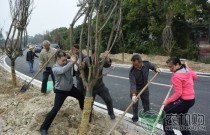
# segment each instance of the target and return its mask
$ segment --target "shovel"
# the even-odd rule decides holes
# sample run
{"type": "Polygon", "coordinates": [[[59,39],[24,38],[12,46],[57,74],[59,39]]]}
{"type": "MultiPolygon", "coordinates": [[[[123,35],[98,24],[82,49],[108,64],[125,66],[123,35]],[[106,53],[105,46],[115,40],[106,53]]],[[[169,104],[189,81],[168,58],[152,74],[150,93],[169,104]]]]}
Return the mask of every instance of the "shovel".
{"type": "Polygon", "coordinates": [[[43,68],[44,70],[44,68],[55,55],[57,52],[57,50],[48,60],[45,64],[44,62],[44,64],[37,72],[33,77],[27,84],[27,82],[21,87],[20,91],[21,93],[25,93],[30,86],[31,82],[35,79],[42,70],[43,68]]]}
{"type": "MultiPolygon", "coordinates": [[[[135,102],[132,101],[125,111],[124,112],[119,119],[110,130],[107,134],[107,135],[111,135],[112,132],[117,126],[123,118],[125,115],[135,102]]],[[[150,80],[144,87],[141,91],[137,96],[136,99],[138,99],[141,95],[147,88],[150,83],[154,80],[159,73],[157,72],[150,80]]]]}
{"type": "MultiPolygon", "coordinates": [[[[150,135],[152,135],[154,132],[156,126],[162,114],[163,110],[165,106],[166,105],[162,105],[159,112],[154,124],[153,125],[152,130],[150,135]]],[[[164,100],[164,102],[167,100],[173,87],[174,86],[171,86],[164,100]]]]}

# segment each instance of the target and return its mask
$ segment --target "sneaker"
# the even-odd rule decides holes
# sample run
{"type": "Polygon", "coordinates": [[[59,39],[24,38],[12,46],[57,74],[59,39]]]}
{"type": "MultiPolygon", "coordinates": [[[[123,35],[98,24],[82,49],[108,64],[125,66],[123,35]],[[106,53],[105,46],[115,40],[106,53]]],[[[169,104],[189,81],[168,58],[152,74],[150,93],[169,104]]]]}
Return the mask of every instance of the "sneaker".
{"type": "Polygon", "coordinates": [[[132,120],[133,122],[137,122],[138,121],[138,117],[134,116],[133,115],[132,120]]]}
{"type": "Polygon", "coordinates": [[[114,120],[115,119],[115,115],[113,114],[114,115],[110,115],[111,120],[114,120]]]}
{"type": "Polygon", "coordinates": [[[48,134],[47,130],[43,129],[40,130],[41,135],[48,135],[48,134]]]}

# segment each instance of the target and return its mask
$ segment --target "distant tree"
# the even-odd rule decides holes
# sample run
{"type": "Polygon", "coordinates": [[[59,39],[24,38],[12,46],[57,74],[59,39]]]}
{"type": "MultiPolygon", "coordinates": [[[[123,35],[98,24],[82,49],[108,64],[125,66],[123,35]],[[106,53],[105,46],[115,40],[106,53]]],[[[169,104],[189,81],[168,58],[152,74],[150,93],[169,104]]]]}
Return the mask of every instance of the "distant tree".
{"type": "Polygon", "coordinates": [[[2,33],[3,32],[3,28],[0,27],[0,48],[3,54],[4,50],[4,46],[5,40],[2,33]]]}
{"type": "MultiPolygon", "coordinates": [[[[199,1],[201,0],[191,0],[193,1],[185,0],[172,0],[174,1],[166,0],[165,1],[159,0],[123,0],[123,30],[126,47],[125,51],[130,52],[137,51],[138,53],[155,54],[169,54],[173,55],[178,50],[181,55],[187,58],[189,56],[187,55],[184,56],[185,52],[181,51],[183,49],[187,51],[186,46],[193,48],[194,44],[191,35],[193,32],[193,28],[192,30],[193,25],[198,23],[203,19],[205,20],[201,23],[207,22],[209,15],[210,10],[209,9],[209,4],[207,0],[199,1]],[[168,51],[163,51],[166,47],[162,41],[162,34],[164,27],[165,29],[167,24],[168,31],[170,27],[170,29],[173,34],[173,41],[170,47],[168,45],[168,51]],[[188,32],[183,32],[180,26],[185,28],[188,32]],[[169,28],[167,22],[172,22],[169,28]],[[169,19],[169,9],[171,16],[169,19]],[[198,13],[202,10],[202,14],[198,13]]],[[[198,49],[194,46],[195,52],[198,49]]],[[[194,57],[197,55],[199,54],[195,54],[194,57]]]]}
{"type": "Polygon", "coordinates": [[[34,35],[36,36],[27,36],[27,42],[30,44],[35,44],[42,43],[42,42],[44,39],[43,35],[39,34],[34,35]]]}
{"type": "Polygon", "coordinates": [[[69,46],[68,41],[69,43],[69,32],[67,28],[66,27],[63,27],[55,29],[50,32],[50,35],[52,42],[57,43],[59,44],[62,49],[70,49],[69,46]]]}
{"type": "Polygon", "coordinates": [[[30,16],[33,9],[33,0],[9,0],[10,11],[12,20],[10,27],[8,31],[5,43],[5,50],[7,55],[11,61],[11,68],[12,82],[14,86],[16,86],[16,82],[15,65],[15,61],[18,56],[22,55],[23,52],[22,47],[22,46],[26,46],[27,31],[26,29],[30,20],[30,16]]]}
{"type": "Polygon", "coordinates": [[[50,36],[50,31],[46,30],[43,35],[43,39],[46,40],[52,41],[51,34],[50,36]]]}
{"type": "MultiPolygon", "coordinates": [[[[196,13],[197,11],[202,10],[202,5],[198,4],[198,0],[188,1],[189,0],[184,0],[180,2],[179,0],[176,0],[172,1],[168,1],[164,3],[164,8],[166,16],[166,20],[165,27],[162,34],[163,42],[163,47],[169,56],[170,55],[177,55],[186,58],[191,58],[189,59],[193,58],[188,56],[191,56],[186,53],[190,51],[193,52],[197,52],[198,48],[194,47],[196,43],[193,43],[193,39],[191,38],[190,37],[193,31],[192,30],[192,25],[197,23],[198,19],[196,13]],[[188,49],[191,48],[190,50],[188,49]]],[[[198,57],[198,53],[194,53],[194,57],[198,57]]]]}

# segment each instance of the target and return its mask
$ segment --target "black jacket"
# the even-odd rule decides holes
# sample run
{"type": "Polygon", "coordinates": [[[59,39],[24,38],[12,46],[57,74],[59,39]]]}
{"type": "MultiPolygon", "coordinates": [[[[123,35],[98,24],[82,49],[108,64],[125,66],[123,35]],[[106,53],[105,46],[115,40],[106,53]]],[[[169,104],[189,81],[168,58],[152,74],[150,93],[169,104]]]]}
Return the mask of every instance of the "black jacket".
{"type": "Polygon", "coordinates": [[[129,73],[130,87],[131,93],[133,93],[140,92],[142,88],[146,85],[148,81],[149,71],[150,69],[155,71],[156,72],[157,65],[156,67],[156,65],[151,63],[148,61],[143,61],[143,65],[141,69],[140,70],[135,68],[135,67],[132,66],[129,73]]]}
{"type": "MultiPolygon", "coordinates": [[[[93,91],[98,90],[104,86],[103,77],[103,68],[99,74],[100,78],[98,79],[96,85],[93,87],[93,91]]],[[[91,59],[92,58],[88,59],[88,57],[86,57],[83,62],[85,62],[84,73],[85,71],[85,77],[88,78],[89,72],[88,63],[87,65],[88,61],[89,60],[90,60],[90,64],[91,62],[92,64],[91,59]]],[[[109,68],[111,66],[112,62],[112,61],[110,58],[109,61],[105,61],[104,65],[102,66],[105,68],[109,68]]]]}
{"type": "MultiPolygon", "coordinates": [[[[73,65],[73,76],[77,76],[75,77],[80,78],[80,71],[78,69],[76,72],[73,65]]],[[[86,55],[82,53],[82,57],[81,57],[83,62],[84,58],[88,57],[86,55]]],[[[79,63],[75,63],[78,65],[79,67],[79,63]]],[[[79,58],[78,57],[78,59],[79,59],[79,58]]]]}
{"type": "Polygon", "coordinates": [[[34,60],[34,57],[38,57],[37,58],[39,57],[35,54],[36,53],[32,51],[28,51],[26,55],[26,61],[29,61],[34,60]]]}

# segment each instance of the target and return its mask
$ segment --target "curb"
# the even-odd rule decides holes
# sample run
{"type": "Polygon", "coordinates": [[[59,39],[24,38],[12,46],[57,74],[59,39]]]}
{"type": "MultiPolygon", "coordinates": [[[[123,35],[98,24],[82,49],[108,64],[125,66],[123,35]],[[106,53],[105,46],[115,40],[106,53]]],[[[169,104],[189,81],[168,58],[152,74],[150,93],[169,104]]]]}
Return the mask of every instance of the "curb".
{"type": "MultiPolygon", "coordinates": [[[[132,115],[133,114],[127,113],[126,113],[121,122],[122,122],[122,124],[130,130],[137,131],[140,133],[141,130],[142,132],[142,127],[136,124],[131,121],[132,115]]],[[[105,114],[103,115],[107,115],[107,109],[106,105],[100,104],[102,103],[94,102],[94,106],[93,106],[96,111],[105,114]]],[[[10,67],[7,65],[5,60],[7,56],[0,56],[0,66],[2,67],[9,72],[11,72],[10,67]]],[[[23,80],[27,81],[28,79],[28,81],[32,79],[31,77],[27,76],[16,70],[16,76],[22,79],[23,80]]],[[[37,87],[40,88],[41,88],[41,81],[34,79],[31,84],[32,84],[37,87]]],[[[124,112],[120,110],[114,108],[115,115],[118,117],[120,117],[124,112]]],[[[162,131],[163,129],[162,125],[158,124],[157,123],[157,128],[162,131]]],[[[176,135],[181,135],[181,132],[177,130],[174,130],[176,135]]],[[[119,64],[112,64],[115,66],[119,66],[119,64]]],[[[125,66],[126,65],[120,64],[121,65],[125,66]]],[[[70,96],[69,98],[71,98],[70,96]]],[[[139,121],[141,121],[140,119],[139,121]]]]}

